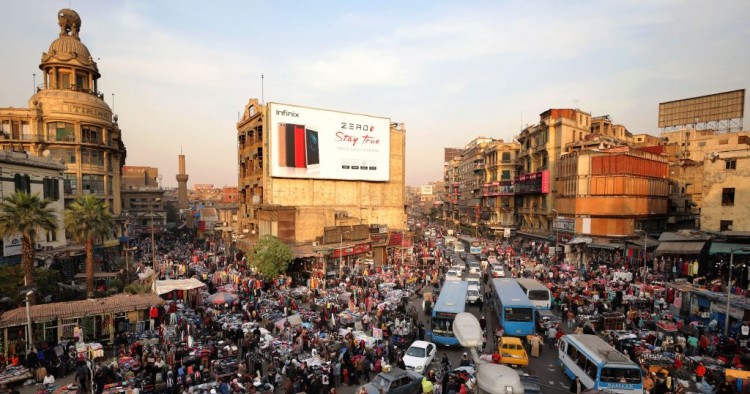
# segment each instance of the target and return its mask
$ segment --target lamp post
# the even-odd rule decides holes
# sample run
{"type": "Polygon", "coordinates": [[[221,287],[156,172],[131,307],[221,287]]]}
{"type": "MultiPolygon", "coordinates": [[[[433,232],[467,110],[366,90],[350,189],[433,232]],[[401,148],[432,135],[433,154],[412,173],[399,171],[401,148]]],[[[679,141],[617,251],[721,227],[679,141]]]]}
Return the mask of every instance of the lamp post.
{"type": "Polygon", "coordinates": [[[25,302],[26,310],[28,339],[27,340],[27,353],[31,349],[33,341],[32,332],[32,326],[30,312],[30,302],[29,297],[33,294],[33,290],[30,290],[25,293],[25,302]]]}
{"type": "MultiPolygon", "coordinates": [[[[636,229],[635,231],[634,229],[634,233],[643,233],[644,237],[643,252],[643,261],[644,267],[648,267],[646,265],[647,245],[647,232],[644,230],[640,229],[636,229]]],[[[637,271],[640,271],[640,263],[639,266],[639,270],[637,271]]]]}
{"type": "Polygon", "coordinates": [[[746,252],[742,254],[750,253],[750,247],[731,248],[728,276],[727,287],[727,295],[726,310],[724,326],[724,335],[728,337],[729,325],[730,312],[731,294],[731,283],[733,264],[733,258],[736,251],[746,252]]]}
{"type": "Polygon", "coordinates": [[[559,253],[558,246],[559,248],[559,223],[557,222],[559,217],[559,212],[555,209],[554,208],[550,210],[555,214],[555,218],[553,220],[553,225],[555,229],[555,262],[557,262],[557,260],[559,253]]]}
{"type": "MultiPolygon", "coordinates": [[[[153,212],[154,204],[150,205],[151,229],[151,238],[152,260],[152,266],[158,278],[159,277],[159,273],[157,269],[157,265],[155,255],[155,237],[154,220],[154,216],[153,212]]],[[[157,198],[153,201],[157,204],[161,202],[161,198],[157,198]]]]}

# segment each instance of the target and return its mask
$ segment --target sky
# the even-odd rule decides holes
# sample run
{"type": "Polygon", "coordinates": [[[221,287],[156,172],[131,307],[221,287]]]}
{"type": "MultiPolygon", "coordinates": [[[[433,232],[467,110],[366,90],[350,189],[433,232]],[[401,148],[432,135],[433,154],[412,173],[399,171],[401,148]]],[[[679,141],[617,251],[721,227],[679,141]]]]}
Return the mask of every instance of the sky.
{"type": "Polygon", "coordinates": [[[463,147],[478,135],[511,141],[525,125],[539,122],[539,114],[550,108],[579,108],[595,116],[608,115],[631,132],[657,134],[657,103],[750,87],[750,0],[697,1],[663,0],[497,1],[199,1],[3,0],[0,4],[2,47],[0,66],[0,107],[25,107],[33,91],[33,72],[39,81],[41,55],[58,36],[57,10],[71,7],[82,17],[81,38],[96,60],[101,74],[98,87],[111,107],[113,103],[127,150],[127,165],[158,167],[165,187],[176,187],[177,157],[181,151],[186,155],[189,184],[237,185],[236,121],[250,98],[385,117],[406,126],[406,179],[409,186],[442,180],[443,147],[463,147]]]}

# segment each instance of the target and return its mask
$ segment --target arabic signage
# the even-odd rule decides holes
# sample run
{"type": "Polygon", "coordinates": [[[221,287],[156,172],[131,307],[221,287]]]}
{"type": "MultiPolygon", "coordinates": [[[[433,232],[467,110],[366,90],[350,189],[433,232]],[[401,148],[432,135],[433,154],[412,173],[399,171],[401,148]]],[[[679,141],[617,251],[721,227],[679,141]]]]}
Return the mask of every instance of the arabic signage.
{"type": "Polygon", "coordinates": [[[334,249],[331,255],[334,259],[335,258],[346,256],[357,255],[369,252],[372,250],[371,243],[363,243],[343,248],[334,249]]]}
{"type": "Polygon", "coordinates": [[[549,193],[550,189],[549,182],[550,184],[549,173],[548,169],[544,171],[521,175],[515,178],[515,194],[544,194],[549,193]]]}

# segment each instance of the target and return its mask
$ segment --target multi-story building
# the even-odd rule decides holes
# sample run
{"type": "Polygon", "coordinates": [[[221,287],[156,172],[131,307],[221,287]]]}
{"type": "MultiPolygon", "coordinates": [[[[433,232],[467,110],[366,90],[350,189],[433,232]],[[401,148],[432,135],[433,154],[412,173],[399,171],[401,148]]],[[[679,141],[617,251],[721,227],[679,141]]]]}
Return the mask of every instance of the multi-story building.
{"type": "Polygon", "coordinates": [[[115,214],[121,214],[121,173],[126,153],[116,116],[105,102],[103,94],[98,91],[99,69],[87,47],[82,43],[79,36],[81,20],[75,10],[63,9],[58,14],[58,23],[61,29],[59,37],[52,42],[47,52],[43,53],[40,66],[42,82],[36,89],[36,93],[29,99],[27,108],[0,108],[0,148],[40,156],[51,157],[61,160],[65,164],[63,196],[67,202],[80,193],[94,194],[107,200],[115,214]]]}
{"type": "Polygon", "coordinates": [[[486,176],[483,186],[483,193],[482,211],[480,219],[484,221],[486,226],[496,235],[511,235],[517,228],[515,208],[515,193],[514,180],[517,174],[517,167],[516,162],[520,144],[513,142],[506,143],[502,140],[496,140],[488,145],[484,153],[484,160],[486,176]]]}
{"type": "MultiPolygon", "coordinates": [[[[369,239],[369,228],[406,229],[404,164],[405,130],[404,125],[382,118],[273,103],[262,105],[256,100],[250,100],[238,125],[239,200],[238,225],[242,233],[246,229],[254,236],[273,235],[290,244],[337,245],[321,252],[338,258],[372,252],[377,263],[385,252],[375,250],[369,239]]],[[[252,236],[238,244],[246,249],[252,245],[252,236]]],[[[309,257],[309,252],[297,255],[309,257]]]]}
{"type": "Polygon", "coordinates": [[[459,183],[458,174],[461,161],[461,154],[456,154],[457,148],[445,148],[445,158],[443,171],[444,175],[444,182],[442,214],[443,220],[454,225],[459,223],[458,212],[459,190],[459,183]]]}
{"type": "Polygon", "coordinates": [[[153,187],[141,187],[139,188],[129,188],[122,191],[123,207],[123,213],[128,220],[129,227],[128,231],[128,235],[151,234],[152,229],[156,235],[167,229],[167,215],[165,197],[165,191],[161,189],[153,187]]]}
{"type": "Polygon", "coordinates": [[[458,188],[459,192],[458,207],[458,218],[461,225],[472,227],[477,231],[481,216],[482,206],[483,190],[486,178],[484,157],[486,148],[494,142],[493,138],[478,137],[465,146],[461,157],[461,161],[458,167],[458,188]]]}
{"type": "Polygon", "coordinates": [[[519,233],[546,238],[552,236],[556,186],[551,180],[556,179],[556,162],[569,144],[582,141],[591,133],[591,115],[578,109],[551,109],[540,114],[540,122],[525,128],[517,138],[520,148],[517,159],[519,172],[515,179],[516,206],[519,213],[519,233]]]}
{"type": "Polygon", "coordinates": [[[700,229],[704,231],[732,231],[746,232],[750,231],[750,153],[747,148],[710,153],[707,160],[703,161],[703,177],[702,182],[703,198],[700,213],[700,229]]]}
{"type": "Polygon", "coordinates": [[[143,187],[155,188],[159,188],[159,172],[158,168],[142,166],[123,166],[122,171],[122,189],[145,188],[143,187]]]}
{"type": "MultiPolygon", "coordinates": [[[[22,191],[32,194],[38,193],[41,198],[45,198],[51,201],[50,207],[54,212],[58,222],[56,231],[39,231],[36,249],[45,249],[58,247],[66,245],[64,225],[63,177],[65,166],[55,159],[31,156],[27,154],[7,151],[0,151],[0,171],[2,175],[0,181],[0,199],[7,197],[18,191],[22,191]]],[[[0,264],[16,263],[20,261],[20,234],[16,237],[5,237],[2,241],[0,264]]]]}

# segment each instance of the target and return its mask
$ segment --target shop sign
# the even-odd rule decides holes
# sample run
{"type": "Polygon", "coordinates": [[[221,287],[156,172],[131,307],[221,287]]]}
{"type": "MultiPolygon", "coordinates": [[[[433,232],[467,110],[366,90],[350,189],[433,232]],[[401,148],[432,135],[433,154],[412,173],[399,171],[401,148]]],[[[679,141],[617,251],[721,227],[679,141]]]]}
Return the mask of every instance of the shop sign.
{"type": "Polygon", "coordinates": [[[553,226],[555,230],[562,231],[567,231],[574,232],[575,230],[575,219],[570,219],[556,218],[553,222],[553,226]]]}
{"type": "MultiPolygon", "coordinates": [[[[710,308],[711,312],[725,314],[726,312],[726,304],[722,303],[718,303],[711,301],[710,308]]],[[[744,319],[744,311],[743,309],[730,306],[730,316],[736,319],[744,319]]]]}
{"type": "Polygon", "coordinates": [[[331,255],[332,257],[336,258],[340,257],[345,256],[357,255],[369,252],[372,250],[371,243],[364,243],[344,248],[334,249],[331,255]]]}

